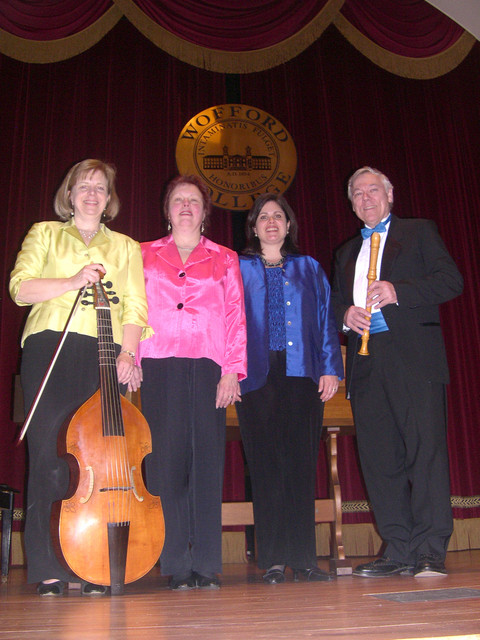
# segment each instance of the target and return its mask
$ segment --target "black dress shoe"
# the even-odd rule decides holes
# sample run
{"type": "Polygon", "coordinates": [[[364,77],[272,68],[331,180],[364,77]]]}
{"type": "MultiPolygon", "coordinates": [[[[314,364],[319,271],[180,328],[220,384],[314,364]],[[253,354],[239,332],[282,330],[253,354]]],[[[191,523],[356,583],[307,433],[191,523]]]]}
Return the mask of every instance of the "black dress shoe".
{"type": "Polygon", "coordinates": [[[264,583],[269,584],[279,584],[285,582],[285,576],[284,569],[277,568],[269,568],[262,578],[264,583]]]}
{"type": "Polygon", "coordinates": [[[170,590],[185,591],[195,589],[197,585],[194,575],[191,573],[186,576],[177,576],[175,575],[170,579],[169,586],[170,590]]]}
{"type": "Polygon", "coordinates": [[[426,554],[420,556],[414,568],[413,573],[414,577],[435,577],[448,575],[444,563],[440,556],[426,554]]]}
{"type": "Polygon", "coordinates": [[[203,575],[196,572],[195,571],[194,576],[196,587],[203,589],[220,589],[220,582],[218,578],[214,574],[210,575],[203,575]]]}
{"type": "Polygon", "coordinates": [[[103,596],[107,594],[107,590],[108,588],[104,585],[99,585],[87,582],[82,584],[81,589],[81,594],[87,596],[103,596]]]}
{"type": "Polygon", "coordinates": [[[333,580],[333,576],[329,574],[324,572],[317,567],[313,567],[308,569],[303,570],[293,569],[294,577],[294,581],[299,582],[301,578],[307,581],[329,581],[333,580]]]}
{"type": "Polygon", "coordinates": [[[42,596],[59,596],[63,595],[64,591],[64,585],[63,581],[58,581],[49,583],[41,582],[37,585],[37,593],[42,596]]]}
{"type": "Polygon", "coordinates": [[[353,574],[362,577],[387,577],[399,574],[406,574],[411,573],[412,565],[389,559],[388,557],[382,557],[368,563],[360,565],[354,569],[353,574]]]}

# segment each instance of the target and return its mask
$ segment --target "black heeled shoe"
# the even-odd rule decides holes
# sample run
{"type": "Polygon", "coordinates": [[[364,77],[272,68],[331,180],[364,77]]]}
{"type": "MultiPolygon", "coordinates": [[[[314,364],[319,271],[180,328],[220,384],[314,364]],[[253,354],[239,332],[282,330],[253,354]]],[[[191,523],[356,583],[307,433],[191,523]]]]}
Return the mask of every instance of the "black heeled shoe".
{"type": "Polygon", "coordinates": [[[262,578],[264,583],[269,584],[279,584],[285,582],[285,570],[274,566],[274,567],[269,568],[262,578]]]}
{"type": "Polygon", "coordinates": [[[97,585],[92,583],[86,582],[82,582],[81,591],[81,595],[86,596],[106,596],[108,588],[104,585],[97,585]]]}
{"type": "Polygon", "coordinates": [[[176,591],[185,591],[195,589],[197,586],[195,576],[191,573],[185,576],[174,575],[170,578],[169,585],[169,589],[176,591]]]}
{"type": "Polygon", "coordinates": [[[63,581],[58,580],[50,583],[40,582],[37,586],[37,593],[42,596],[62,596],[64,592],[64,585],[63,581]]]}
{"type": "Polygon", "coordinates": [[[301,570],[297,569],[293,569],[294,579],[295,582],[299,582],[301,578],[306,581],[329,581],[333,580],[333,575],[326,573],[317,567],[312,567],[312,568],[301,570]]]}
{"type": "Polygon", "coordinates": [[[197,588],[204,589],[220,589],[221,584],[219,580],[215,574],[205,575],[200,574],[196,572],[193,573],[195,583],[197,588]]]}

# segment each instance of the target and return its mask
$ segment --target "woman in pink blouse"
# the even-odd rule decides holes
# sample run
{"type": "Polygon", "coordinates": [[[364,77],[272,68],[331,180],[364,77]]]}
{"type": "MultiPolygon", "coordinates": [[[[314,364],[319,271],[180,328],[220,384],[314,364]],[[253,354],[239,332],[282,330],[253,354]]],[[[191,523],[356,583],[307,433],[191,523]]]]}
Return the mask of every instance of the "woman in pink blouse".
{"type": "Polygon", "coordinates": [[[169,234],[158,240],[141,244],[142,248],[149,313],[148,322],[156,334],[143,342],[139,350],[144,379],[141,396],[143,412],[151,428],[153,451],[146,459],[147,483],[150,491],[161,496],[166,526],[165,544],[161,557],[162,574],[171,576],[170,589],[216,588],[220,586],[217,574],[221,572],[221,511],[225,439],[225,408],[241,399],[239,383],[246,376],[246,330],[243,290],[237,253],[214,243],[202,235],[210,213],[211,201],[207,187],[196,176],[178,176],[167,185],[164,202],[164,214],[169,234]]]}

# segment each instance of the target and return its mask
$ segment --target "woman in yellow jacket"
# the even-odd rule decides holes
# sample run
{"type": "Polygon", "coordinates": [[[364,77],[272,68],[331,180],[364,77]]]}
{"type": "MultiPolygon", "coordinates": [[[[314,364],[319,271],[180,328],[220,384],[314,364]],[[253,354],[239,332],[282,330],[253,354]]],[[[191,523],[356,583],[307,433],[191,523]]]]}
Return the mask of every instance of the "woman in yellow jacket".
{"type": "MultiPolygon", "coordinates": [[[[61,221],[48,221],[34,224],[26,236],[11,275],[10,293],[17,305],[32,305],[23,333],[21,375],[26,412],[30,408],[52,357],[80,289],[98,281],[106,275],[119,302],[111,305],[113,338],[116,345],[118,378],[120,383],[136,389],[140,382],[139,370],[135,365],[135,356],[140,339],[153,333],[147,324],[147,309],[141,252],[139,244],[130,238],[107,228],[104,223],[114,218],[120,209],[115,187],[115,167],[97,160],[87,159],[71,167],[56,194],[54,208],[61,221]]],[[[52,503],[65,497],[69,482],[69,471],[66,461],[57,457],[57,440],[59,431],[65,419],[94,393],[99,385],[96,314],[92,304],[79,308],[72,322],[67,338],[56,362],[27,432],[29,455],[29,472],[25,540],[29,582],[38,582],[38,593],[42,595],[62,595],[66,582],[73,580],[72,576],[57,559],[50,534],[50,515],[52,503]]],[[[83,594],[100,594],[105,592],[105,587],[83,584],[83,594]]]]}

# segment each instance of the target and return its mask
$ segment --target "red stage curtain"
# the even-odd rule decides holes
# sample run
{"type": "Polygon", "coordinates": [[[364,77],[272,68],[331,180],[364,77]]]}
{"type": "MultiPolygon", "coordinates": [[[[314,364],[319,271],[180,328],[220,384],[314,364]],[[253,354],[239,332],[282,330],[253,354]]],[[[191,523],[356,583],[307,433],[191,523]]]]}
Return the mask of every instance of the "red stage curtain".
{"type": "Polygon", "coordinates": [[[277,43],[293,35],[311,21],[328,1],[304,0],[300,2],[296,0],[238,0],[234,2],[223,0],[211,0],[207,2],[198,2],[194,0],[135,0],[136,5],[157,23],[179,37],[201,46],[228,51],[245,51],[264,48],[277,43]]]}
{"type": "MultiPolygon", "coordinates": [[[[480,191],[477,170],[480,165],[480,84],[480,45],[476,45],[463,63],[453,72],[433,80],[420,81],[397,77],[370,63],[331,26],[322,38],[293,60],[272,70],[240,77],[240,101],[272,113],[291,133],[297,147],[299,163],[296,179],[286,196],[299,216],[301,248],[318,259],[329,273],[333,249],[355,232],[357,224],[345,196],[345,181],[351,172],[367,162],[384,170],[395,185],[395,211],[402,216],[424,216],[436,221],[466,280],[464,296],[444,306],[443,319],[452,374],[449,399],[452,494],[465,497],[480,495],[479,444],[476,436],[480,415],[480,403],[475,384],[480,353],[480,328],[477,321],[480,229],[478,210],[480,191]]],[[[191,67],[167,55],[138,33],[127,20],[121,20],[98,44],[82,54],[56,64],[32,65],[0,55],[0,77],[2,133],[0,153],[4,161],[0,179],[2,233],[0,237],[3,287],[0,314],[0,359],[3,369],[0,384],[0,480],[22,489],[25,472],[24,448],[14,446],[15,426],[11,419],[12,376],[18,371],[19,352],[18,341],[25,312],[10,301],[6,283],[23,235],[34,221],[54,218],[51,199],[66,168],[84,157],[101,157],[117,164],[122,211],[112,227],[143,241],[160,235],[160,193],[165,182],[175,171],[175,144],[183,125],[204,107],[226,103],[225,76],[191,67]]],[[[365,498],[352,439],[340,442],[345,499],[354,500],[365,498]]],[[[232,442],[227,453],[225,497],[241,498],[243,486],[238,444],[232,442]]],[[[232,216],[224,211],[214,211],[210,237],[226,245],[233,245],[232,216]]],[[[456,517],[480,516],[480,508],[455,510],[456,517]]],[[[319,464],[319,494],[325,493],[324,466],[319,464]]],[[[347,521],[358,521],[361,516],[348,516],[347,521]]]]}
{"type": "Polygon", "coordinates": [[[48,0],[12,0],[0,5],[0,51],[19,60],[43,63],[66,59],[82,52],[94,45],[124,16],[146,37],[168,53],[190,64],[214,71],[230,73],[249,73],[274,67],[295,57],[321,36],[325,29],[333,22],[346,38],[365,55],[387,70],[408,77],[435,77],[456,67],[470,50],[476,40],[442,13],[423,0],[278,0],[266,2],[259,0],[243,0],[233,3],[229,0],[101,0],[66,0],[59,2],[48,0]]]}
{"type": "Polygon", "coordinates": [[[59,2],[51,0],[37,0],[33,3],[25,0],[10,0],[0,4],[0,28],[11,34],[23,38],[34,40],[42,40],[49,41],[67,37],[77,33],[92,25],[112,6],[111,0],[63,0],[59,2]]]}
{"type": "Polygon", "coordinates": [[[451,47],[461,36],[464,30],[449,18],[423,0],[350,0],[346,0],[341,10],[342,15],[365,36],[388,51],[399,55],[411,57],[426,57],[440,53],[451,47]]]}
{"type": "MultiPolygon", "coordinates": [[[[329,0],[273,0],[266,2],[262,0],[210,0],[206,3],[195,0],[127,0],[152,20],[177,36],[201,46],[226,51],[246,51],[268,47],[288,38],[307,25],[323,8],[329,0]]],[[[371,40],[393,53],[406,56],[423,57],[440,53],[454,44],[465,30],[423,0],[346,0],[341,10],[344,17],[371,40]]],[[[0,28],[19,37],[35,40],[54,40],[75,34],[90,26],[115,4],[115,0],[63,0],[57,3],[50,0],[38,0],[34,3],[24,0],[11,0],[0,8],[0,28]]]]}
{"type": "MultiPolygon", "coordinates": [[[[421,82],[393,76],[365,60],[330,28],[309,50],[281,68],[241,77],[241,94],[243,103],[253,104],[275,115],[289,130],[296,144],[299,164],[295,181],[286,196],[300,217],[300,234],[303,251],[317,257],[328,273],[334,248],[355,232],[358,222],[345,199],[345,187],[350,171],[367,164],[384,170],[394,184],[395,212],[400,216],[426,217],[434,220],[465,278],[465,291],[460,298],[443,306],[442,314],[452,378],[448,389],[452,488],[452,495],[466,496],[480,494],[480,474],[473,470],[480,455],[480,445],[476,435],[480,405],[475,383],[480,352],[480,329],[477,319],[477,297],[480,268],[477,245],[480,239],[480,229],[477,200],[480,196],[477,169],[480,165],[480,149],[473,139],[479,140],[480,86],[474,79],[480,68],[480,45],[455,72],[434,80],[421,82]]],[[[341,458],[348,461],[341,469],[347,501],[359,499],[361,486],[351,442],[347,438],[340,441],[341,458]]],[[[347,516],[347,522],[362,520],[363,516],[347,516]]],[[[319,492],[325,484],[320,467],[319,492]]],[[[455,517],[464,517],[465,513],[456,508],[455,517]]],[[[479,507],[467,513],[480,515],[479,507]]]]}

